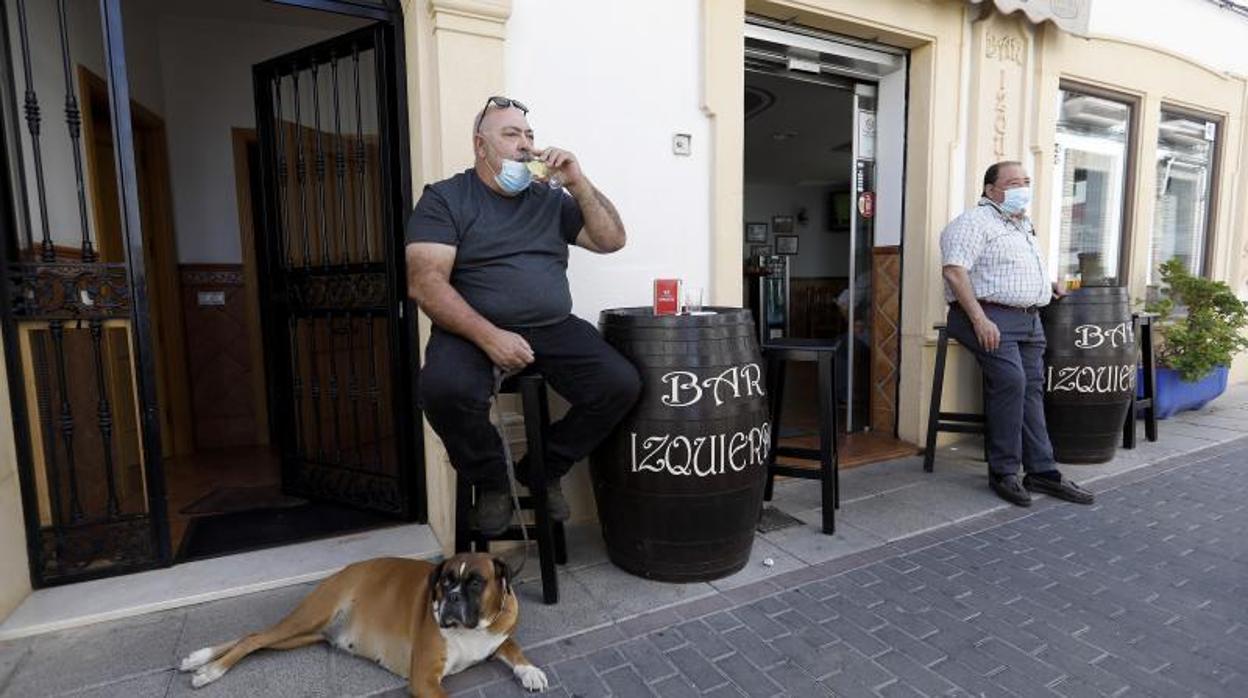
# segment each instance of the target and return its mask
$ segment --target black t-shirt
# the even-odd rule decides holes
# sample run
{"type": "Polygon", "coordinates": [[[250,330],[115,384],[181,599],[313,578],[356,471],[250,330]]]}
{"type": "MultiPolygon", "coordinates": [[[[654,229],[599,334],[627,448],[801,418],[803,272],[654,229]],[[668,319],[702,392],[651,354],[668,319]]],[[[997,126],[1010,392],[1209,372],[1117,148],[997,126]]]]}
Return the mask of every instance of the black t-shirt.
{"type": "Polygon", "coordinates": [[[570,316],[572,304],[567,276],[568,246],[574,242],[584,223],[579,207],[570,195],[537,182],[515,197],[507,197],[492,191],[471,168],[448,179],[426,186],[407,224],[406,243],[427,242],[446,244],[458,248],[450,283],[476,312],[500,327],[534,327],[558,323],[570,316]]]}

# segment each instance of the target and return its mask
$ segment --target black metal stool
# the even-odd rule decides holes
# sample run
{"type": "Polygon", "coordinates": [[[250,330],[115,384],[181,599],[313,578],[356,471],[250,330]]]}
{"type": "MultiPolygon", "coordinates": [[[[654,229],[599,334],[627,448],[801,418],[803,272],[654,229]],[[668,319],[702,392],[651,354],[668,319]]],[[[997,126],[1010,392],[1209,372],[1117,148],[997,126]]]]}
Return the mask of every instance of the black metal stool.
{"type": "Polygon", "coordinates": [[[937,435],[940,431],[959,433],[979,434],[985,437],[984,460],[987,460],[986,420],[983,414],[941,411],[942,394],[948,343],[947,327],[945,323],[937,323],[933,327],[938,333],[936,358],[935,362],[924,459],[924,471],[933,473],[937,435]]]}
{"type": "Polygon", "coordinates": [[[831,340],[817,339],[783,338],[766,341],[763,346],[763,354],[768,368],[768,385],[772,418],[770,449],[767,459],[768,472],[764,494],[764,501],[772,500],[775,475],[820,480],[822,484],[822,529],[825,534],[833,534],[835,530],[835,509],[839,507],[839,475],[837,445],[837,408],[834,371],[836,346],[831,340]],[[779,446],[786,366],[788,361],[817,363],[817,390],[819,403],[820,445],[818,449],[779,446]],[[775,464],[777,456],[819,461],[821,467],[817,470],[775,464]]]}
{"type": "Polygon", "coordinates": [[[1157,441],[1157,423],[1156,410],[1154,406],[1156,379],[1153,338],[1153,322],[1157,315],[1150,313],[1138,313],[1133,315],[1143,371],[1142,381],[1143,397],[1133,397],[1133,404],[1125,419],[1122,447],[1126,449],[1135,449],[1137,437],[1137,419],[1142,411],[1145,422],[1145,435],[1147,440],[1151,442],[1157,441]]]}
{"type": "Polygon", "coordinates": [[[520,509],[534,511],[534,524],[515,524],[502,534],[488,538],[475,528],[469,515],[476,497],[476,487],[457,476],[455,527],[455,552],[488,552],[490,540],[523,540],[526,531],[529,539],[537,541],[544,603],[555,604],[558,600],[558,586],[556,564],[567,564],[566,539],[563,523],[550,520],[546,499],[546,482],[544,456],[546,436],[549,426],[549,411],[546,386],[543,376],[536,373],[523,373],[505,380],[499,393],[520,393],[522,402],[529,468],[530,494],[520,498],[520,509]]]}

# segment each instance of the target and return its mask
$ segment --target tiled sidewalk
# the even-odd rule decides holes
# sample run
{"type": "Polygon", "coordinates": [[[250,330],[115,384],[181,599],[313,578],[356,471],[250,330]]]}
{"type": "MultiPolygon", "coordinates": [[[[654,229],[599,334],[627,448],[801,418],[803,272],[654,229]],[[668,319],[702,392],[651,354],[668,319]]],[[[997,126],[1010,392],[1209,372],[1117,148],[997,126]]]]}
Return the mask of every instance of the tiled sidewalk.
{"type": "MultiPolygon", "coordinates": [[[[1245,439],[1098,483],[1099,503],[1087,508],[1045,499],[1031,510],[1013,509],[658,612],[534,649],[529,656],[549,670],[557,695],[590,696],[852,696],[983,695],[994,696],[1248,696],[1248,444],[1245,439]]],[[[457,695],[481,698],[523,694],[516,683],[497,666],[479,667],[447,681],[457,695]]]]}

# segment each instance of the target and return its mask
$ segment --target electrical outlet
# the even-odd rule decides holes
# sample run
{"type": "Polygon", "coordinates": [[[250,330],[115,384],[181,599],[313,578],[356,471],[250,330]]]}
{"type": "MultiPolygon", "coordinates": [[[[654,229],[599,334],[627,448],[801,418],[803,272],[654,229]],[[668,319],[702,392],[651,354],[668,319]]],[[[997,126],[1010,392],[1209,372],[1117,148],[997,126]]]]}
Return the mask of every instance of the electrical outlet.
{"type": "Polygon", "coordinates": [[[691,155],[691,134],[678,133],[673,136],[673,154],[681,156],[687,156],[691,155]]]}

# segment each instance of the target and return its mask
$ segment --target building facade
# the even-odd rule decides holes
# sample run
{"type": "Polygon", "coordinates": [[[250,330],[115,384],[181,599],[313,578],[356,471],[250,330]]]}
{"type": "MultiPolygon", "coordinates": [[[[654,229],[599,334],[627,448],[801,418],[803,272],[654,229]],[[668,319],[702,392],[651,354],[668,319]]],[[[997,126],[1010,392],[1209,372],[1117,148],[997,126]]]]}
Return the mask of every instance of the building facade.
{"type": "MultiPolygon", "coordinates": [[[[7,46],[13,69],[5,78],[6,234],[13,275],[38,273],[43,227],[54,249],[75,248],[82,228],[96,233],[99,259],[148,276],[114,284],[135,301],[112,316],[94,315],[87,301],[58,315],[22,315],[8,298],[4,390],[15,413],[0,429],[0,617],[38,585],[125,571],[98,540],[77,571],[47,565],[74,519],[64,474],[96,467],[109,475],[91,480],[107,516],[135,507],[148,551],[133,569],[174,564],[214,483],[255,488],[297,483],[300,496],[362,505],[379,515],[427,521],[446,547],[453,529],[454,476],[434,433],[419,428],[410,393],[430,323],[400,302],[401,215],[424,186],[472,165],[472,121],[488,95],[505,94],[528,104],[538,143],[575,151],[592,181],[617,204],[630,235],[625,251],[604,257],[573,251],[569,269],[576,314],[591,321],[606,307],[648,305],[652,279],[675,276],[704,291],[707,305],[754,307],[762,333],[846,338],[843,403],[848,430],[886,448],[922,443],[930,395],[936,324],[945,318],[938,239],[944,224],[976,201],[986,165],[1004,159],[1023,161],[1034,180],[1033,220],[1054,281],[1067,281],[1090,255],[1136,299],[1148,297],[1158,263],[1174,257],[1248,298],[1247,59],[1248,15],[1208,0],[1055,0],[1044,4],[1002,0],[652,0],[628,3],[563,0],[426,0],[260,5],[240,0],[208,12],[189,3],[81,2],[61,19],[42,2],[5,0],[7,46]],[[298,269],[317,265],[376,280],[376,299],[308,309],[273,297],[272,290],[352,283],[298,269]],[[101,122],[131,100],[134,126],[72,140],[51,127],[68,93],[101,122]],[[75,393],[68,384],[93,379],[85,316],[120,332],[96,392],[75,393]],[[241,475],[213,458],[261,452],[267,464],[241,475]],[[24,107],[32,85],[43,107],[44,130],[34,134],[24,107]],[[57,379],[59,350],[82,351],[81,366],[57,379]],[[299,191],[326,199],[319,213],[293,213],[299,191]],[[395,381],[370,393],[369,359],[395,381]],[[113,459],[65,461],[104,442],[113,459]],[[66,434],[62,417],[86,414],[88,424],[66,434]],[[109,439],[99,439],[101,402],[110,409],[109,439]],[[99,183],[112,161],[119,176],[111,189],[99,183]],[[112,471],[136,465],[124,488],[112,471]],[[339,15],[304,7],[338,5],[339,15]],[[75,176],[75,150],[87,166],[75,176]]],[[[976,409],[979,377],[970,357],[955,349],[946,378],[945,408],[976,409]]],[[[568,488],[577,517],[593,516],[586,468],[575,469],[568,488]]],[[[1248,381],[1248,361],[1240,359],[1231,380],[1248,381]]],[[[58,264],[93,262],[69,251],[58,264]]]]}

